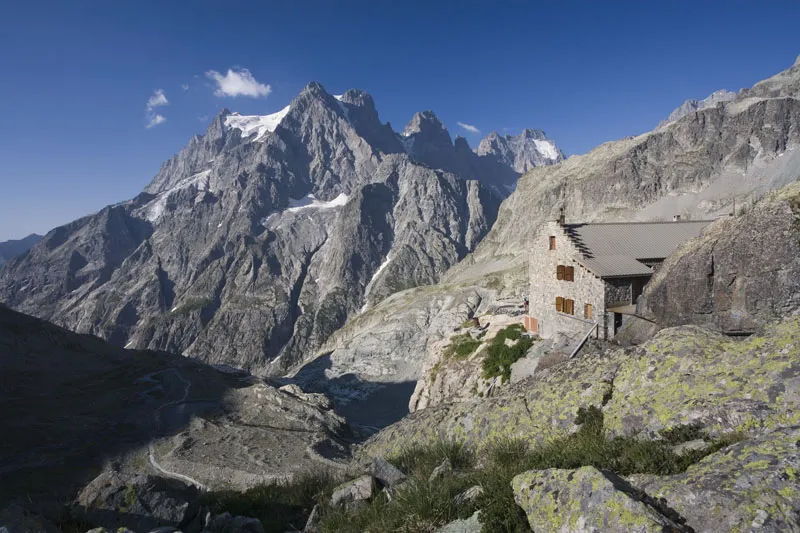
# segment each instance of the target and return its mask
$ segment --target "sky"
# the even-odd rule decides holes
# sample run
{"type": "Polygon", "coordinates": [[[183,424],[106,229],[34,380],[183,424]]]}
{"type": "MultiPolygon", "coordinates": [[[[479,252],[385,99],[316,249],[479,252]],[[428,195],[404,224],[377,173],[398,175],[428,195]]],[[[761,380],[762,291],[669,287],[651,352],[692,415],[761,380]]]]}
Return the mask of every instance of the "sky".
{"type": "Polygon", "coordinates": [[[648,131],[687,98],[702,98],[717,89],[739,90],[789,67],[800,53],[800,1],[545,1],[288,1],[162,1],[134,0],[96,1],[28,0],[0,2],[0,241],[50,229],[139,194],[166,159],[181,149],[194,134],[202,134],[215,114],[224,107],[246,114],[268,114],[283,108],[310,81],[320,81],[330,94],[357,87],[373,95],[381,118],[400,131],[415,112],[432,109],[454,135],[463,134],[474,148],[489,131],[514,134],[527,127],[543,129],[568,154],[585,153],[601,143],[648,131]]]}

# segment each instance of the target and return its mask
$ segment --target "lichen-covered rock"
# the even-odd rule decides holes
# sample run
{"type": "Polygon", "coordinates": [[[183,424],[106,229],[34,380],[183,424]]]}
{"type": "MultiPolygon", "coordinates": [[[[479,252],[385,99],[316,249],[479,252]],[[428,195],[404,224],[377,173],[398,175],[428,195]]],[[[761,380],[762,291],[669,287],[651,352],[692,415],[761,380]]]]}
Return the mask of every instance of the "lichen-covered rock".
{"type": "Polygon", "coordinates": [[[666,329],[642,346],[588,355],[550,368],[510,388],[504,395],[487,399],[436,406],[416,412],[372,437],[361,450],[373,456],[396,453],[406,446],[442,438],[459,439],[477,446],[501,436],[518,437],[538,441],[573,430],[578,407],[602,406],[606,429],[612,435],[657,435],[661,430],[689,423],[699,424],[712,434],[734,431],[760,432],[800,424],[800,317],[793,317],[768,327],[762,334],[739,341],[692,325],[666,329]]]}
{"type": "Polygon", "coordinates": [[[335,506],[348,503],[367,500],[371,497],[375,487],[375,482],[373,476],[365,475],[356,479],[338,486],[334,490],[331,497],[331,505],[335,506]]]}
{"type": "Polygon", "coordinates": [[[767,533],[791,531],[800,531],[800,427],[779,430],[739,443],[707,457],[681,474],[663,477],[646,475],[631,476],[630,482],[653,498],[663,498],[665,505],[679,513],[695,531],[755,531],[767,533]]]}
{"type": "Polygon", "coordinates": [[[369,474],[381,482],[384,486],[393,487],[403,482],[406,478],[405,474],[389,462],[382,458],[374,458],[368,469],[369,474]]]}
{"type": "Polygon", "coordinates": [[[662,327],[686,324],[694,324],[725,332],[750,332],[764,324],[789,315],[800,308],[800,184],[794,183],[768,196],[742,216],[718,221],[708,227],[702,236],[686,243],[670,256],[659,271],[648,284],[639,305],[639,314],[652,317],[662,327]]]}
{"type": "Polygon", "coordinates": [[[115,472],[103,472],[88,485],[79,495],[71,510],[73,517],[98,527],[103,527],[113,530],[123,527],[138,531],[150,531],[159,527],[168,526],[181,529],[195,519],[200,511],[198,488],[176,480],[147,475],[125,476],[115,472]]]}
{"type": "Polygon", "coordinates": [[[435,533],[480,533],[482,530],[482,526],[479,520],[480,512],[476,512],[467,519],[461,519],[453,521],[438,529],[435,533]]]}
{"type": "Polygon", "coordinates": [[[635,490],[622,479],[612,474],[598,470],[593,467],[584,467],[576,470],[554,469],[526,472],[516,476],[512,481],[515,500],[527,515],[530,526],[535,532],[574,532],[597,533],[601,532],[656,533],[690,531],[665,515],[641,494],[637,494],[635,490]]]}

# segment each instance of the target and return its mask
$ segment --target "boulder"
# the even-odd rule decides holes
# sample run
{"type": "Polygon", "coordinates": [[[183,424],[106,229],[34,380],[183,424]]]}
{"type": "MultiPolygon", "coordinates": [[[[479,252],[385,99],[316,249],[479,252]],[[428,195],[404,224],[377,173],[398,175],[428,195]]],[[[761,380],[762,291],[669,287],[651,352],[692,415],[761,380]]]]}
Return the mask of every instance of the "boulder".
{"type": "Polygon", "coordinates": [[[637,494],[635,490],[622,479],[610,473],[598,470],[593,467],[584,467],[576,470],[556,469],[525,472],[515,477],[512,482],[515,500],[527,515],[530,526],[535,531],[565,531],[604,532],[616,531],[634,533],[686,532],[691,531],[666,515],[642,494],[637,494]]]}
{"type": "Polygon", "coordinates": [[[389,462],[382,458],[374,458],[368,469],[368,473],[382,483],[384,486],[393,487],[403,482],[406,478],[405,474],[389,462]]]}
{"type": "Polygon", "coordinates": [[[11,504],[0,511],[0,530],[3,533],[59,533],[59,529],[52,523],[46,519],[16,504],[11,504]]]}
{"type": "Polygon", "coordinates": [[[73,517],[97,527],[103,527],[113,530],[123,527],[138,531],[151,531],[157,528],[167,526],[180,530],[194,521],[200,510],[198,488],[180,481],[148,475],[125,476],[117,472],[106,471],[93,480],[79,495],[71,510],[73,517]]]}
{"type": "Polygon", "coordinates": [[[475,512],[473,515],[466,519],[455,520],[436,530],[436,533],[481,533],[482,529],[481,523],[479,521],[479,512],[475,512]]]}
{"type": "Polygon", "coordinates": [[[684,473],[670,476],[636,475],[629,478],[630,482],[653,498],[657,498],[686,519],[686,523],[696,531],[756,531],[766,533],[775,533],[787,531],[800,531],[800,440],[800,427],[782,429],[746,440],[708,456],[690,467],[684,473]]]}
{"type": "Polygon", "coordinates": [[[477,485],[471,487],[463,492],[455,496],[453,500],[454,505],[459,506],[469,505],[473,504],[477,501],[479,497],[483,495],[484,491],[482,487],[477,485]]]}
{"type": "Polygon", "coordinates": [[[450,474],[453,470],[453,468],[449,460],[450,459],[446,459],[433,470],[429,477],[429,482],[433,482],[450,474]]]}
{"type": "Polygon", "coordinates": [[[338,486],[334,490],[331,499],[331,505],[336,506],[353,502],[365,501],[371,498],[375,485],[375,481],[373,477],[369,475],[365,475],[356,479],[338,486]]]}
{"type": "Polygon", "coordinates": [[[700,237],[684,244],[669,257],[648,284],[637,308],[638,314],[652,318],[662,327],[693,324],[724,332],[753,332],[765,324],[785,317],[800,309],[800,226],[796,223],[800,208],[800,184],[795,183],[767,196],[743,216],[720,220],[710,225],[700,237]]]}
{"type": "Polygon", "coordinates": [[[319,533],[319,525],[321,517],[320,514],[320,509],[319,505],[314,505],[303,529],[303,533],[319,533]]]}
{"type": "Polygon", "coordinates": [[[212,519],[207,529],[213,533],[264,533],[264,527],[258,519],[242,516],[233,516],[227,512],[216,516],[212,519]]]}
{"type": "Polygon", "coordinates": [[[703,451],[711,447],[712,443],[703,439],[696,439],[690,441],[679,444],[672,447],[672,451],[678,455],[682,455],[694,451],[703,451]]]}

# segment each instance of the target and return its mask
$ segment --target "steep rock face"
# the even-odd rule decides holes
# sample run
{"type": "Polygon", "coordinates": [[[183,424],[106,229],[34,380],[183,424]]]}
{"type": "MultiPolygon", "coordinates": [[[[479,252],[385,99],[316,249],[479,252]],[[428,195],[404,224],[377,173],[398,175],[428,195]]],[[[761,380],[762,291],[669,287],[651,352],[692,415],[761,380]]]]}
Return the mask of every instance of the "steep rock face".
{"type": "Polygon", "coordinates": [[[717,221],[706,230],[702,236],[687,243],[673,254],[648,284],[639,306],[639,313],[652,318],[661,326],[695,324],[725,332],[749,332],[764,324],[800,310],[800,184],[793,184],[767,197],[742,216],[717,221]]]}
{"type": "Polygon", "coordinates": [[[685,116],[703,109],[716,106],[719,103],[733,101],[736,97],[736,93],[724,89],[714,92],[703,100],[687,100],[680,106],[671,112],[667,118],[657,126],[660,128],[667,124],[677,120],[685,116]]]}
{"type": "Polygon", "coordinates": [[[555,166],[535,168],[519,179],[515,193],[502,204],[496,224],[475,252],[447,275],[446,279],[458,279],[460,273],[478,264],[498,263],[498,256],[518,257],[526,253],[538,226],[546,220],[555,218],[562,206],[568,221],[665,220],[678,213],[686,217],[705,218],[730,212],[735,198],[737,205],[751,202],[768,190],[779,188],[798,179],[800,159],[800,101],[797,97],[799,70],[796,66],[741,93],[727,105],[700,110],[655,131],[638,136],[604,144],[585,155],[573,156],[555,166]]]}
{"type": "Polygon", "coordinates": [[[492,158],[498,162],[513,169],[520,174],[524,174],[534,168],[557,163],[565,159],[563,152],[556,146],[554,142],[548,139],[542,130],[526,129],[518,136],[505,135],[501,136],[494,131],[481,141],[476,150],[479,156],[492,158]]]}
{"type": "Polygon", "coordinates": [[[0,268],[10,259],[24,253],[37,243],[43,237],[40,235],[32,234],[22,239],[0,242],[0,268]]]}
{"type": "Polygon", "coordinates": [[[187,147],[167,162],[140,196],[52,231],[26,256],[9,264],[0,277],[0,302],[80,332],[96,334],[118,345],[168,350],[261,372],[278,373],[310,354],[351,315],[398,290],[432,282],[478,244],[495,219],[500,198],[479,183],[421,165],[408,157],[393,132],[379,121],[371,96],[356,90],[337,97],[327,94],[319,84],[311,83],[284,111],[264,117],[245,117],[225,111],[215,118],[205,135],[193,138],[187,147]]]}

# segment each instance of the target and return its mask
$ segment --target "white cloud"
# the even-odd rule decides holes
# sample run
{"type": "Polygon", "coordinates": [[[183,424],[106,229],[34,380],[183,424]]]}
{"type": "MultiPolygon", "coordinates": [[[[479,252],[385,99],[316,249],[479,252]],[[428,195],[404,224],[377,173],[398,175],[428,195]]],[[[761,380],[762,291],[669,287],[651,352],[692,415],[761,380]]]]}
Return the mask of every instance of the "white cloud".
{"type": "Polygon", "coordinates": [[[235,69],[229,69],[225,75],[213,70],[206,72],[206,76],[210,79],[214,80],[216,84],[215,95],[221,97],[226,97],[247,96],[256,98],[261,97],[265,97],[271,93],[271,86],[257,82],[249,70],[242,68],[235,69]]]}
{"type": "Polygon", "coordinates": [[[153,111],[158,107],[169,105],[169,102],[163,90],[164,89],[157,89],[149,99],[146,104],[146,128],[151,128],[167,121],[166,117],[153,111]]]}
{"type": "Polygon", "coordinates": [[[472,133],[480,133],[480,130],[476,127],[472,125],[461,122],[457,122],[457,125],[464,129],[465,130],[472,133]]]}
{"type": "Polygon", "coordinates": [[[164,89],[156,89],[153,94],[147,101],[147,110],[151,111],[155,108],[161,106],[165,106],[169,104],[168,100],[163,90],[164,89]]]}
{"type": "Polygon", "coordinates": [[[165,117],[159,114],[149,114],[147,117],[147,121],[146,128],[151,128],[167,121],[165,117]]]}
{"type": "Polygon", "coordinates": [[[182,84],[181,87],[183,91],[188,91],[189,89],[189,85],[187,84],[182,84]]]}
{"type": "Polygon", "coordinates": [[[198,121],[203,122],[207,122],[209,118],[209,116],[207,115],[202,115],[196,117],[198,121]]]}

